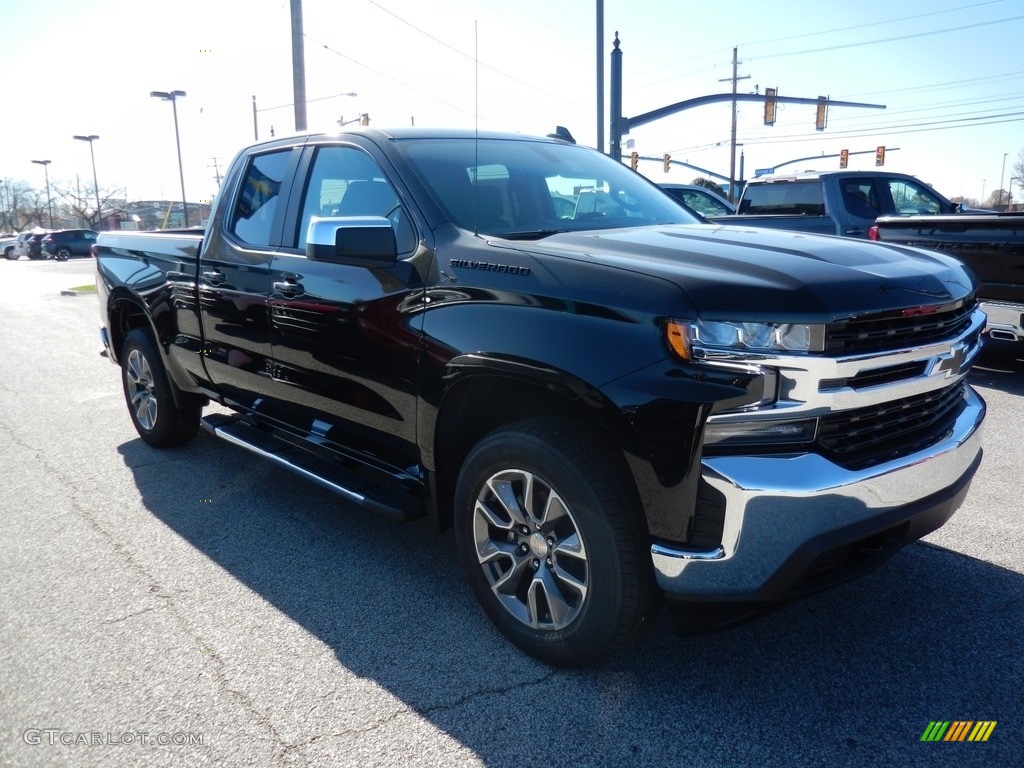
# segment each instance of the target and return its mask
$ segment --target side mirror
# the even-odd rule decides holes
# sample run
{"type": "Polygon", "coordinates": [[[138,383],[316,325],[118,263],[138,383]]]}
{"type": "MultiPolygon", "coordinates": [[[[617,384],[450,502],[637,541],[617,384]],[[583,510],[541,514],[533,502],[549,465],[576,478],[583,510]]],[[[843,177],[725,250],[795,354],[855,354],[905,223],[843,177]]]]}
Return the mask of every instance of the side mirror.
{"type": "Polygon", "coordinates": [[[378,216],[361,216],[357,217],[312,217],[307,230],[306,255],[311,260],[368,267],[385,267],[395,264],[397,260],[397,249],[395,233],[391,222],[387,218],[378,216]]]}

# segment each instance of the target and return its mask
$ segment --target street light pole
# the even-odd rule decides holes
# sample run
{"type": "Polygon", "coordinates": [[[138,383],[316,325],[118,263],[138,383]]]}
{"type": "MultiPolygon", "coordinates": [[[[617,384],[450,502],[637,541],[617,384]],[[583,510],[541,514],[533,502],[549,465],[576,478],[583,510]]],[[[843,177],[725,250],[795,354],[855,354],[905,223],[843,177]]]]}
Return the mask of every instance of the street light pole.
{"type": "Polygon", "coordinates": [[[170,92],[152,91],[150,96],[171,102],[173,111],[177,152],[183,207],[184,225],[187,229],[189,225],[188,216],[188,211],[185,191],[178,121],[176,109],[176,99],[187,95],[185,91],[175,90],[170,92]]]}
{"type": "Polygon", "coordinates": [[[1004,190],[1003,185],[1003,181],[1005,177],[1005,169],[1006,159],[1009,153],[1004,153],[1001,173],[1000,182],[999,194],[1000,198],[1000,205],[1003,201],[1004,190]]]}
{"type": "Polygon", "coordinates": [[[54,229],[52,207],[52,201],[48,179],[48,170],[47,166],[52,162],[49,160],[32,160],[31,163],[39,164],[44,167],[44,174],[46,182],[46,187],[48,203],[48,207],[49,223],[50,229],[54,229]]]}
{"type": "Polygon", "coordinates": [[[76,140],[86,141],[89,143],[94,179],[94,188],[96,200],[96,205],[97,225],[101,230],[104,229],[98,188],[98,184],[93,146],[93,142],[100,137],[97,135],[90,135],[86,136],[80,135],[76,135],[72,138],[76,140]]]}

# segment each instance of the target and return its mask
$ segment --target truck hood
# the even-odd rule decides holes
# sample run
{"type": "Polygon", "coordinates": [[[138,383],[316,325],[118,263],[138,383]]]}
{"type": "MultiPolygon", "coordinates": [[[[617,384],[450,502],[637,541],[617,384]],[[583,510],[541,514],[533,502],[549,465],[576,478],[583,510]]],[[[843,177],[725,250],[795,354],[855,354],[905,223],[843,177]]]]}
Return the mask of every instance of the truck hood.
{"type": "Polygon", "coordinates": [[[657,276],[678,285],[705,318],[809,322],[828,322],[876,312],[926,305],[943,305],[971,295],[975,280],[957,260],[927,251],[860,240],[765,229],[700,224],[696,225],[675,225],[556,234],[531,245],[528,250],[547,255],[581,259],[616,268],[657,276]]]}

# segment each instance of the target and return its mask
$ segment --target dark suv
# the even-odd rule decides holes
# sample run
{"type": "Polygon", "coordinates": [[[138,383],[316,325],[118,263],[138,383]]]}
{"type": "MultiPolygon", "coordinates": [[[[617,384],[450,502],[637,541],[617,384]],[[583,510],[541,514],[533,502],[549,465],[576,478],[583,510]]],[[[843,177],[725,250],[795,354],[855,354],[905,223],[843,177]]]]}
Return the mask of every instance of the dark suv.
{"type": "Polygon", "coordinates": [[[70,229],[47,234],[42,240],[42,249],[48,254],[54,256],[57,260],[62,261],[73,255],[80,255],[87,256],[91,254],[91,247],[96,241],[98,232],[88,229],[70,229]]]}

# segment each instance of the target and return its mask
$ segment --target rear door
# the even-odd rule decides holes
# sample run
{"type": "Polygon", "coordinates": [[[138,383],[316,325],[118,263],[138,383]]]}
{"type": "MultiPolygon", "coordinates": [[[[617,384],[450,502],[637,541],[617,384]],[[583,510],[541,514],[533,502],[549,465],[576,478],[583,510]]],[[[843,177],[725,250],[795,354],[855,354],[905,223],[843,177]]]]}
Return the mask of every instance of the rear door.
{"type": "Polygon", "coordinates": [[[199,268],[198,289],[202,327],[203,356],[208,376],[231,403],[245,409],[259,410],[264,391],[269,387],[271,375],[271,347],[268,296],[270,289],[270,270],[275,248],[280,246],[288,190],[302,147],[270,148],[250,157],[235,183],[231,202],[209,227],[199,268]]]}
{"type": "Polygon", "coordinates": [[[398,469],[415,463],[416,383],[421,315],[414,309],[424,287],[413,257],[420,241],[407,204],[381,164],[365,149],[350,143],[309,147],[302,167],[308,167],[308,182],[291,226],[293,247],[283,246],[273,258],[270,271],[270,325],[274,372],[274,415],[317,436],[360,451],[398,469]],[[393,222],[399,258],[392,266],[371,266],[308,259],[305,254],[307,227],[312,217],[385,216],[393,222]]]}

